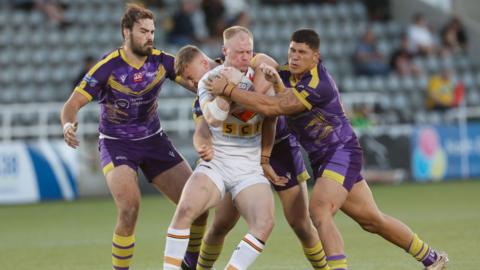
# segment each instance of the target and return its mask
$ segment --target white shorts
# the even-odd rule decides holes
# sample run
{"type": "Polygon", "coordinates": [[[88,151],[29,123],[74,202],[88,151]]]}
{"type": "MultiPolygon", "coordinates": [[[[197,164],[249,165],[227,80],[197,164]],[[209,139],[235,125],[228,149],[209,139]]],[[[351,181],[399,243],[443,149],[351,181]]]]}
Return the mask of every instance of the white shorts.
{"type": "Polygon", "coordinates": [[[271,185],[267,178],[263,175],[263,171],[260,165],[250,162],[245,162],[237,160],[227,162],[214,159],[210,162],[202,161],[198,164],[194,171],[202,173],[208,176],[212,182],[214,182],[220,192],[222,199],[226,192],[230,192],[233,200],[243,189],[256,184],[264,184],[271,185]]]}

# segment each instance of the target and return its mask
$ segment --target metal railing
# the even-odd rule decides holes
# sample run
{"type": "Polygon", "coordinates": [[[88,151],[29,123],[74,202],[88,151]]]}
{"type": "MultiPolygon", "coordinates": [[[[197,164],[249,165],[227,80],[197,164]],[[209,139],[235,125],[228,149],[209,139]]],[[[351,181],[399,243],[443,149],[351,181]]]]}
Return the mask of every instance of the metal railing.
{"type": "MultiPolygon", "coordinates": [[[[59,116],[63,103],[30,103],[26,104],[18,104],[4,105],[0,106],[0,141],[25,140],[30,140],[56,138],[61,138],[63,135],[59,116]]],[[[193,131],[194,127],[191,114],[192,98],[160,98],[158,108],[162,127],[167,131],[176,133],[182,136],[187,136],[193,131]]],[[[87,135],[93,135],[98,134],[98,121],[91,117],[95,115],[98,120],[99,109],[99,105],[91,103],[81,109],[78,115],[79,128],[78,135],[81,138],[87,135]]]]}

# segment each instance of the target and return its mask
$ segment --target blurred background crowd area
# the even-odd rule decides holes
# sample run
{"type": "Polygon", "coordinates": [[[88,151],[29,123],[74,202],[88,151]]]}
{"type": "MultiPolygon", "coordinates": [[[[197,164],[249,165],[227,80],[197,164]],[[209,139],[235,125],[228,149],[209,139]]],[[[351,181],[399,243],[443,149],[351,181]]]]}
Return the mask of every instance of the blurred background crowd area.
{"type": "MultiPolygon", "coordinates": [[[[480,69],[470,42],[471,34],[466,28],[462,17],[448,11],[442,15],[424,14],[421,9],[409,14],[401,14],[401,19],[395,19],[391,11],[395,9],[395,1],[359,0],[297,0],[252,0],[145,0],[137,2],[151,8],[157,16],[156,47],[173,54],[182,46],[188,44],[199,45],[210,57],[218,57],[221,53],[221,34],[224,29],[232,25],[242,25],[251,29],[255,38],[255,51],[267,53],[283,64],[286,60],[289,39],[292,32],[301,27],[313,28],[321,34],[321,56],[327,68],[336,80],[341,92],[358,94],[345,97],[345,102],[355,125],[395,124],[444,121],[443,113],[465,101],[467,106],[474,106],[480,102],[480,69]]],[[[72,1],[48,0],[16,0],[0,2],[0,64],[2,68],[0,75],[0,104],[64,101],[89,67],[104,54],[121,45],[122,40],[119,23],[125,2],[116,0],[76,0],[72,1]]],[[[188,93],[175,86],[163,88],[164,97],[189,97],[188,93]]],[[[37,121],[34,119],[12,119],[19,122],[37,121]]]]}
{"type": "MultiPolygon", "coordinates": [[[[290,34],[300,28],[314,28],[321,36],[321,58],[338,85],[347,114],[362,138],[362,143],[367,153],[367,168],[370,160],[379,167],[393,167],[386,161],[384,145],[402,150],[409,141],[394,141],[401,136],[410,136],[417,125],[425,125],[477,121],[480,117],[480,86],[479,21],[480,7],[472,0],[316,0],[145,0],[135,1],[153,10],[156,15],[156,28],[155,45],[158,49],[174,54],[182,45],[195,44],[213,58],[221,55],[221,34],[224,29],[232,25],[244,25],[253,31],[255,51],[269,54],[280,63],[286,63],[290,34]],[[386,136],[384,140],[379,143],[379,136],[386,136]]],[[[122,44],[120,20],[126,3],[132,1],[106,0],[14,0],[0,2],[0,142],[62,138],[59,116],[59,110],[85,72],[101,57],[122,44]]],[[[194,127],[191,117],[192,94],[173,83],[166,83],[162,88],[158,108],[163,126],[189,160],[194,160],[196,155],[191,145],[191,135],[194,127]]],[[[97,139],[98,105],[92,104],[81,111],[79,118],[81,135],[97,139]]],[[[399,156],[398,162],[409,168],[409,160],[399,156]]],[[[84,153],[87,159],[91,158],[90,150],[84,153]]],[[[95,160],[90,163],[92,167],[98,167],[95,160]]]]}

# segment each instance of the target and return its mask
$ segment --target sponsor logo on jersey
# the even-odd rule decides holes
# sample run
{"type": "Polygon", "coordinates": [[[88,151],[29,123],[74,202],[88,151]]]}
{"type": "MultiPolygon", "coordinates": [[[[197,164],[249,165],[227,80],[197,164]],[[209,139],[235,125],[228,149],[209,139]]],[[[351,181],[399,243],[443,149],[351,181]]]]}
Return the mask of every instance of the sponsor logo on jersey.
{"type": "Polygon", "coordinates": [[[122,83],[125,83],[125,79],[126,81],[127,75],[125,74],[123,75],[121,75],[119,79],[120,79],[122,83]]]}
{"type": "Polygon", "coordinates": [[[139,73],[134,73],[133,77],[133,81],[136,83],[143,81],[143,76],[144,76],[143,72],[137,72],[139,73]]]}
{"type": "Polygon", "coordinates": [[[118,108],[128,109],[130,105],[129,101],[125,99],[117,99],[119,100],[115,100],[115,106],[118,108]]]}
{"type": "Polygon", "coordinates": [[[88,85],[91,87],[95,87],[98,83],[98,81],[90,75],[88,74],[86,74],[83,79],[86,83],[88,85]]]}
{"type": "Polygon", "coordinates": [[[155,77],[157,73],[156,71],[154,72],[148,72],[144,75],[147,77],[155,77]]]}
{"type": "Polygon", "coordinates": [[[248,122],[251,119],[256,115],[256,113],[252,111],[244,110],[245,111],[237,112],[233,112],[232,115],[233,116],[240,120],[244,122],[248,122]]]}

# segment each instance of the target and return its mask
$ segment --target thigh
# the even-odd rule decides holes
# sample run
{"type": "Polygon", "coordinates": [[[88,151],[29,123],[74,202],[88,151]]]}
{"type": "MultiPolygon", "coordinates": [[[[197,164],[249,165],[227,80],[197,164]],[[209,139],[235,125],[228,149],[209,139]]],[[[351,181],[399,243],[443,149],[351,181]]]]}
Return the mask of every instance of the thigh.
{"type": "Polygon", "coordinates": [[[227,231],[234,227],[238,220],[240,216],[238,211],[233,202],[232,197],[230,193],[226,193],[222,200],[220,202],[215,208],[215,214],[214,219],[212,223],[212,227],[220,229],[222,228],[227,231]]]}
{"type": "Polygon", "coordinates": [[[121,165],[110,170],[106,175],[106,179],[107,185],[111,193],[118,208],[122,208],[134,206],[138,206],[140,203],[140,197],[141,199],[140,191],[138,185],[138,178],[136,172],[128,166],[124,165],[121,165]]]}
{"type": "Polygon", "coordinates": [[[312,191],[310,202],[310,208],[314,216],[326,214],[335,214],[337,210],[341,208],[348,196],[348,191],[339,183],[330,179],[322,177],[318,177],[312,191]]]}
{"type": "Polygon", "coordinates": [[[191,168],[186,161],[182,161],[173,167],[165,171],[153,178],[152,182],[155,187],[172,201],[175,203],[178,203],[180,196],[185,185],[187,181],[192,174],[191,168]]]}
{"type": "Polygon", "coordinates": [[[342,211],[349,216],[358,222],[363,223],[373,219],[382,213],[380,211],[374,199],[371,191],[366,181],[362,181],[355,184],[348,196],[346,201],[342,207],[342,211]]]}
{"type": "Polygon", "coordinates": [[[257,220],[261,220],[267,218],[273,218],[274,212],[274,203],[273,194],[270,185],[261,183],[249,186],[242,190],[238,193],[234,200],[235,205],[239,212],[245,219],[248,224],[253,224],[257,220]]]}
{"type": "Polygon", "coordinates": [[[285,216],[288,221],[301,220],[310,218],[308,208],[308,191],[307,186],[305,181],[289,189],[277,192],[282,204],[283,209],[285,216]]]}
{"type": "Polygon", "coordinates": [[[182,192],[180,199],[178,203],[178,208],[186,207],[197,215],[199,215],[203,213],[207,210],[213,207],[219,203],[221,199],[221,194],[216,185],[209,176],[201,172],[194,172],[187,182],[182,192]]]}

